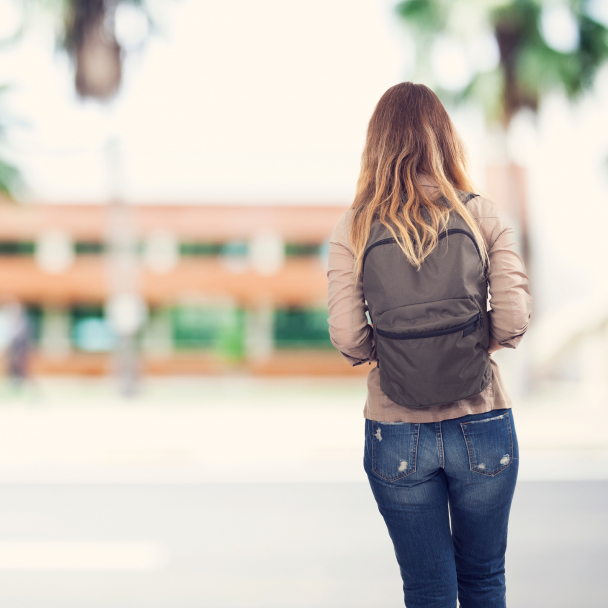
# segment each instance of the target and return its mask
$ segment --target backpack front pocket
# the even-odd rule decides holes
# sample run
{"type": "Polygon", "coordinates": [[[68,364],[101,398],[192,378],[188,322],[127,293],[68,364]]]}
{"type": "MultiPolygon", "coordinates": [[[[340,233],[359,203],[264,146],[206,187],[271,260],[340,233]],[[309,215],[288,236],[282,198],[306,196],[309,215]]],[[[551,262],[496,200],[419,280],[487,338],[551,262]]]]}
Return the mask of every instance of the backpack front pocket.
{"type": "Polygon", "coordinates": [[[379,315],[374,324],[376,346],[379,363],[381,389],[396,403],[406,406],[423,406],[445,403],[469,397],[482,391],[491,379],[492,372],[487,350],[484,346],[483,316],[475,301],[469,298],[458,298],[404,306],[389,310],[379,315]]]}

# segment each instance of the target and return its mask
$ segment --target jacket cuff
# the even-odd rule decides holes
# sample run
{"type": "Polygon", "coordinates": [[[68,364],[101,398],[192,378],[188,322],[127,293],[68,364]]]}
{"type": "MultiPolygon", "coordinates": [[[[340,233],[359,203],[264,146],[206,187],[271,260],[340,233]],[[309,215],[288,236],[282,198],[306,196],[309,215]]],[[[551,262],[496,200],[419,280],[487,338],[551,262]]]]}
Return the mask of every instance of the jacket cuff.
{"type": "Polygon", "coordinates": [[[355,366],[360,365],[370,360],[368,359],[361,359],[353,357],[341,351],[340,352],[341,354],[351,366],[355,366]]]}
{"type": "Polygon", "coordinates": [[[513,349],[517,348],[517,347],[523,338],[524,334],[523,333],[519,335],[499,342],[498,343],[498,344],[504,347],[513,349]]]}
{"type": "Polygon", "coordinates": [[[372,362],[377,361],[376,347],[375,343],[372,337],[372,347],[369,356],[365,358],[355,357],[346,353],[342,351],[339,351],[349,364],[353,367],[368,362],[371,364],[372,362]]]}

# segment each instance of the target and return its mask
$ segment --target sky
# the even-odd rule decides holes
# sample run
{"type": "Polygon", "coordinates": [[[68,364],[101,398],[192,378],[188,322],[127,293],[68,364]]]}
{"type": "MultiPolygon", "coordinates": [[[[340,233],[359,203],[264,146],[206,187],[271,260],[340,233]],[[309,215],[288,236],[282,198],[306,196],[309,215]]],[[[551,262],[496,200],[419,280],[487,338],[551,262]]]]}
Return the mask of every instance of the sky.
{"type": "MultiPolygon", "coordinates": [[[[215,0],[158,0],[160,33],[151,36],[144,49],[126,59],[122,91],[110,105],[75,98],[70,63],[64,54],[54,51],[53,30],[43,20],[32,25],[20,44],[0,52],[0,81],[14,84],[5,101],[12,116],[23,123],[10,130],[8,153],[23,170],[27,185],[25,200],[92,203],[107,200],[116,189],[127,201],[152,203],[333,204],[347,208],[353,200],[367,123],[379,98],[389,86],[412,78],[412,45],[394,13],[394,0],[234,0],[222,3],[215,0]],[[107,142],[119,141],[120,177],[109,171],[107,142]]],[[[605,67],[598,76],[594,91],[572,106],[560,93],[545,97],[536,118],[524,114],[516,118],[509,141],[512,157],[528,169],[529,198],[535,265],[537,302],[540,310],[561,309],[569,302],[608,300],[608,283],[603,279],[608,250],[604,227],[608,220],[608,71],[605,67]]],[[[493,160],[492,138],[478,110],[467,108],[449,111],[470,152],[474,184],[485,189],[485,165],[493,160]]],[[[581,310],[563,314],[586,316],[581,310]]]]}
{"type": "Polygon", "coordinates": [[[393,2],[358,0],[236,0],[229,2],[202,0],[177,0],[165,3],[160,22],[162,31],[150,38],[144,50],[127,57],[122,91],[110,105],[78,101],[73,91],[71,71],[66,56],[52,51],[52,32],[46,23],[32,27],[21,44],[1,56],[0,79],[17,83],[10,97],[11,113],[30,124],[11,132],[12,152],[24,170],[29,185],[28,198],[39,200],[72,200],[86,202],[106,199],[113,186],[103,145],[113,136],[119,140],[122,170],[119,186],[125,198],[136,201],[247,202],[322,202],[343,204],[353,198],[367,122],[378,99],[386,89],[403,79],[408,59],[407,42],[391,9],[393,2]]]}

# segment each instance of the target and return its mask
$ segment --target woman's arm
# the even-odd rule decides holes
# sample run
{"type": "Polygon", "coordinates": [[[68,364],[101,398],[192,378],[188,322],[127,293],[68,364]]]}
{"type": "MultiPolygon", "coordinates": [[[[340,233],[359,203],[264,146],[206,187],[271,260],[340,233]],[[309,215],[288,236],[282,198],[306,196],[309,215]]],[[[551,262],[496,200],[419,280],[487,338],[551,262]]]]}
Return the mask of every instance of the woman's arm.
{"type": "Polygon", "coordinates": [[[492,338],[490,340],[490,344],[488,349],[488,353],[490,354],[494,352],[503,348],[505,348],[503,346],[499,345],[497,341],[492,338]]]}
{"type": "Polygon", "coordinates": [[[377,359],[372,329],[368,322],[366,315],[367,307],[365,303],[361,281],[353,282],[353,275],[355,258],[351,250],[343,243],[345,236],[344,222],[339,221],[329,242],[328,267],[327,273],[328,281],[328,288],[329,330],[331,342],[341,353],[351,366],[373,361],[377,359]]]}
{"type": "Polygon", "coordinates": [[[491,339],[489,353],[501,347],[515,349],[528,329],[531,316],[533,299],[531,295],[524,262],[515,250],[514,230],[498,213],[495,204],[482,198],[481,204],[486,211],[481,218],[480,228],[488,245],[490,262],[489,283],[491,311],[489,311],[491,339]]]}

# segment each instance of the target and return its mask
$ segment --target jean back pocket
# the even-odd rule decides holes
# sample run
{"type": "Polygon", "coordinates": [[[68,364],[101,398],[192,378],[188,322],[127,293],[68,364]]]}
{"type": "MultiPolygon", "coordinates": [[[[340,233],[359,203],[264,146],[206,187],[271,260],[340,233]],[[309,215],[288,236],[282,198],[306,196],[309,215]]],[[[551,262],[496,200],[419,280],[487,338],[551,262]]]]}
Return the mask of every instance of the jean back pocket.
{"type": "Polygon", "coordinates": [[[372,468],[375,474],[388,481],[395,481],[410,475],[416,471],[416,467],[419,427],[419,423],[384,423],[373,420],[372,425],[372,468]]]}
{"type": "Polygon", "coordinates": [[[509,411],[495,417],[461,423],[461,426],[466,444],[469,458],[469,466],[471,471],[490,476],[495,476],[508,467],[513,459],[513,438],[511,422],[509,411]]]}

